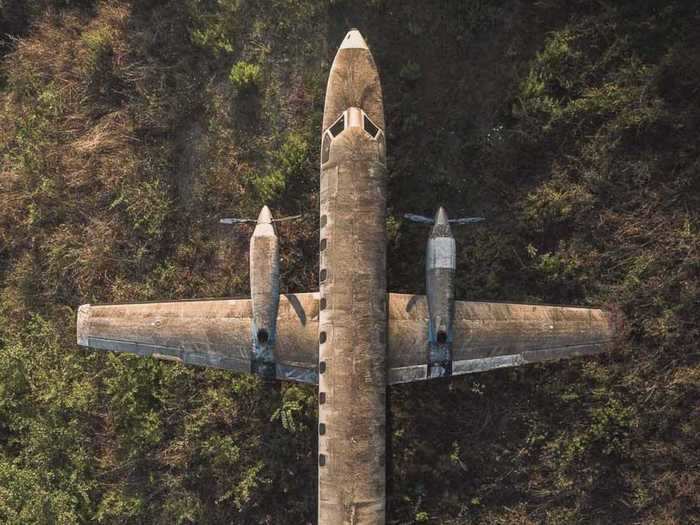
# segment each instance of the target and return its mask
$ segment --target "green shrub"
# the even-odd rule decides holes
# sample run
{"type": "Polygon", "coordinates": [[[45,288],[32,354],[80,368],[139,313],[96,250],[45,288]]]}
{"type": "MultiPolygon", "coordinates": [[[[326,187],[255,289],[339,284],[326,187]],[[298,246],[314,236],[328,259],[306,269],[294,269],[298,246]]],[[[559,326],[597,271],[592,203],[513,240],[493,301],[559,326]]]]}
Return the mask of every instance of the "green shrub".
{"type": "Polygon", "coordinates": [[[271,421],[280,421],[285,430],[292,433],[307,431],[309,428],[305,419],[307,419],[309,412],[313,410],[316,400],[309,390],[295,385],[292,385],[285,389],[282,401],[282,405],[272,414],[271,421]]]}
{"type": "Polygon", "coordinates": [[[302,176],[308,166],[309,156],[309,145],[303,136],[298,133],[292,132],[285,137],[285,140],[278,151],[274,153],[273,157],[278,170],[282,172],[285,178],[292,178],[302,176]]]}
{"type": "Polygon", "coordinates": [[[204,29],[193,29],[191,33],[192,42],[196,45],[205,48],[212,49],[217,52],[233,53],[234,49],[223,28],[219,26],[216,26],[204,29]]]}
{"type": "Polygon", "coordinates": [[[283,173],[279,170],[274,170],[264,175],[256,174],[252,176],[252,181],[254,189],[262,202],[269,203],[273,202],[283,193],[286,186],[286,181],[283,173]]]}
{"type": "Polygon", "coordinates": [[[288,134],[279,149],[271,153],[270,165],[272,169],[265,175],[253,175],[252,180],[254,189],[262,202],[270,203],[281,197],[290,182],[295,179],[303,178],[309,169],[309,146],[306,140],[298,133],[293,132],[288,134]]]}
{"type": "Polygon", "coordinates": [[[256,89],[259,85],[262,75],[260,66],[256,64],[252,64],[244,61],[240,61],[233,65],[229,74],[229,78],[235,88],[241,91],[256,89]]]}
{"type": "Polygon", "coordinates": [[[145,499],[143,495],[129,495],[127,487],[118,487],[106,491],[102,498],[95,514],[95,520],[99,523],[115,523],[120,521],[137,519],[143,513],[145,505],[145,499]]]}
{"type": "Polygon", "coordinates": [[[215,55],[233,54],[234,50],[233,42],[237,33],[237,26],[239,22],[240,0],[219,0],[215,2],[209,2],[205,0],[187,0],[186,8],[192,22],[189,29],[191,42],[199,47],[211,51],[215,55]]]}

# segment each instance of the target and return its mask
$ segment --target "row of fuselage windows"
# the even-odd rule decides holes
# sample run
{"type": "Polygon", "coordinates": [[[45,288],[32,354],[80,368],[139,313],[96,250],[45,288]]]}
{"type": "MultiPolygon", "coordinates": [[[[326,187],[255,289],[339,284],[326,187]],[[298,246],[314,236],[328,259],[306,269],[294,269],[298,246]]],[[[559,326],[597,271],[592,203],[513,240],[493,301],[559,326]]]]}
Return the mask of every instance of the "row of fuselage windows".
{"type": "MultiPolygon", "coordinates": [[[[327,339],[327,335],[325,331],[321,331],[319,335],[319,343],[321,344],[325,343],[327,339]]],[[[327,271],[325,268],[320,270],[320,282],[323,283],[327,278],[327,271]]],[[[325,297],[321,297],[319,303],[320,310],[326,310],[327,302],[325,297]]],[[[325,373],[326,369],[326,365],[325,361],[319,361],[319,374],[325,373]]],[[[320,436],[324,435],[326,431],[326,427],[324,423],[319,423],[318,430],[320,436]]],[[[319,454],[319,466],[324,467],[326,464],[326,456],[323,454],[319,454]]],[[[319,392],[319,404],[325,404],[326,400],[326,392],[319,392]]],[[[323,238],[320,242],[320,251],[325,251],[327,248],[327,239],[323,238]]],[[[327,216],[322,214],[320,221],[321,228],[325,227],[327,223],[327,216]]],[[[342,116],[339,122],[343,120],[342,116]]]]}

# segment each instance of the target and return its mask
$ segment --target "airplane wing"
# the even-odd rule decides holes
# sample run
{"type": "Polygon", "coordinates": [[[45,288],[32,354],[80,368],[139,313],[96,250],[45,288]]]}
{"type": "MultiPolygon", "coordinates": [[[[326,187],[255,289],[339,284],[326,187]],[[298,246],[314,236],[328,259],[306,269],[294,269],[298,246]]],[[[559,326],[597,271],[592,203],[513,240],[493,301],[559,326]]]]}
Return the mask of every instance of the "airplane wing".
{"type": "MultiPolygon", "coordinates": [[[[131,353],[200,366],[228,369],[244,373],[251,372],[252,335],[251,330],[252,308],[250,299],[215,299],[109,305],[82,305],[78,311],[77,334],[79,345],[98,349],[131,353]]],[[[453,325],[452,374],[457,375],[531,363],[601,353],[612,340],[613,330],[610,315],[599,309],[482,302],[456,301],[453,325]]],[[[282,294],[279,305],[275,348],[276,374],[278,379],[318,384],[318,293],[282,294]]],[[[394,384],[427,379],[428,340],[429,320],[426,296],[389,293],[388,298],[388,384],[394,384]]]]}
{"type": "MultiPolygon", "coordinates": [[[[251,372],[252,332],[252,308],[250,299],[214,299],[110,305],[84,305],[79,308],[77,324],[77,341],[79,345],[98,349],[131,353],[207,367],[228,369],[240,372],[251,372]]],[[[277,326],[277,341],[274,349],[277,378],[317,384],[318,340],[318,293],[303,293],[280,295],[277,326]]]]}
{"type": "MultiPolygon", "coordinates": [[[[484,371],[492,369],[594,354],[604,351],[613,339],[612,315],[598,309],[484,302],[455,301],[455,312],[453,324],[452,374],[457,375],[484,371]]],[[[427,298],[423,296],[391,293],[389,297],[388,356],[388,383],[393,384],[427,379],[428,336],[429,320],[427,298]]]]}

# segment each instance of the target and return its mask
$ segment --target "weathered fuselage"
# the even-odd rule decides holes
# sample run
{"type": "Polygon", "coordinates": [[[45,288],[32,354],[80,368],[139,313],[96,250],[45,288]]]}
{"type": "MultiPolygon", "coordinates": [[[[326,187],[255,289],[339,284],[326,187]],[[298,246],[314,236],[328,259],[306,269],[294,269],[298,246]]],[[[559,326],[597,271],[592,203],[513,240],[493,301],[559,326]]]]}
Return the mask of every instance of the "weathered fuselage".
{"type": "Polygon", "coordinates": [[[383,524],[385,519],[386,323],[386,192],[384,122],[381,88],[375,63],[359,32],[352,30],[345,38],[335,58],[328,81],[323,123],[320,188],[320,296],[319,332],[319,525],[358,524],[383,524]]]}

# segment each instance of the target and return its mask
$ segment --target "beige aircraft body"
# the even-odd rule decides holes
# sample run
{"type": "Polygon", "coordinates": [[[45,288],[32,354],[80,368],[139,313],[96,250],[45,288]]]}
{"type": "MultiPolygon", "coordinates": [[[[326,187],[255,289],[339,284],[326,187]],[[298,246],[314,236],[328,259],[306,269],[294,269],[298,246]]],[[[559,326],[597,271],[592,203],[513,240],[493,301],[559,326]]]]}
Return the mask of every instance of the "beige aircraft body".
{"type": "Polygon", "coordinates": [[[360,32],[352,29],[344,38],[331,69],[327,87],[321,142],[320,208],[320,283],[318,292],[280,295],[278,242],[273,219],[267,206],[262,209],[250,242],[250,272],[251,300],[219,299],[113,305],[82,305],[78,311],[77,334],[78,345],[254,374],[269,378],[319,385],[318,524],[385,524],[386,394],[389,385],[598,353],[614,339],[610,314],[598,309],[454,300],[455,244],[446,212],[439,208],[427,243],[426,296],[386,293],[386,159],[383,102],[377,67],[360,32]]]}

